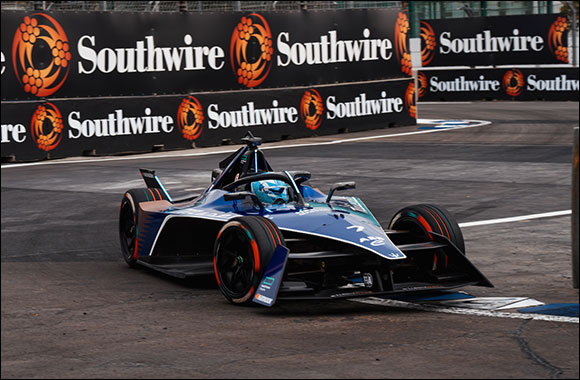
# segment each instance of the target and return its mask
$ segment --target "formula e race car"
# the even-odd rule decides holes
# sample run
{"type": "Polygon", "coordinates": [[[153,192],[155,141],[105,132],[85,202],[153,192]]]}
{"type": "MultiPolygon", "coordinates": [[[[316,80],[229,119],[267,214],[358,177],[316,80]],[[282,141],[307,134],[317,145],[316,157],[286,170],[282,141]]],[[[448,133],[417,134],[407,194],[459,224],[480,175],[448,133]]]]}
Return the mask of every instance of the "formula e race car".
{"type": "Polygon", "coordinates": [[[249,134],[242,139],[245,145],[220,163],[212,173],[211,183],[200,195],[182,200],[173,200],[153,170],[139,169],[148,188],[132,189],[125,193],[120,207],[119,228],[122,253],[129,266],[142,266],[182,279],[213,273],[224,296],[233,304],[256,303],[269,306],[282,299],[326,299],[359,297],[450,289],[468,285],[494,287],[467,259],[461,230],[449,212],[438,206],[424,204],[401,208],[384,230],[362,201],[356,197],[335,195],[339,191],[356,188],[353,182],[337,183],[325,194],[306,184],[312,175],[305,171],[274,171],[258,147],[262,140],[249,134]]]}

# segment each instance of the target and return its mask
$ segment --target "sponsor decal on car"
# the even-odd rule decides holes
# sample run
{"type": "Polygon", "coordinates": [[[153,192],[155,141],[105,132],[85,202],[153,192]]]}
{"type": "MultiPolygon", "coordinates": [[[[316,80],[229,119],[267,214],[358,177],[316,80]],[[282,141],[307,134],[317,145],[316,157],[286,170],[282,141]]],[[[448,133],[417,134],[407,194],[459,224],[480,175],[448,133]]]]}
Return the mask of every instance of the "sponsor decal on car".
{"type": "Polygon", "coordinates": [[[265,303],[268,305],[271,305],[273,301],[273,299],[265,296],[259,293],[256,293],[255,298],[255,300],[265,303]]]}

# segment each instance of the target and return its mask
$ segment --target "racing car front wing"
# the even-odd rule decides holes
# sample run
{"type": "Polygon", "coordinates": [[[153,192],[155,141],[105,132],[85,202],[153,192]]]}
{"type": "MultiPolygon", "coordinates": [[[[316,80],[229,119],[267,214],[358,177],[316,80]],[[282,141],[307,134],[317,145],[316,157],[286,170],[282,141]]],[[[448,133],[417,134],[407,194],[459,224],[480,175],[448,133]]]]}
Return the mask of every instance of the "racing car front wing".
{"type": "Polygon", "coordinates": [[[469,285],[493,287],[492,283],[476,268],[456,246],[441,234],[431,233],[432,241],[398,246],[408,257],[399,261],[393,260],[374,260],[365,253],[337,251],[324,251],[292,253],[286,247],[278,246],[263,276],[253,301],[264,306],[273,306],[277,299],[292,300],[303,300],[349,298],[388,295],[447,290],[469,285]],[[438,251],[445,260],[444,269],[435,270],[420,263],[426,258],[429,263],[438,251]],[[352,267],[361,269],[353,273],[352,267]]]}

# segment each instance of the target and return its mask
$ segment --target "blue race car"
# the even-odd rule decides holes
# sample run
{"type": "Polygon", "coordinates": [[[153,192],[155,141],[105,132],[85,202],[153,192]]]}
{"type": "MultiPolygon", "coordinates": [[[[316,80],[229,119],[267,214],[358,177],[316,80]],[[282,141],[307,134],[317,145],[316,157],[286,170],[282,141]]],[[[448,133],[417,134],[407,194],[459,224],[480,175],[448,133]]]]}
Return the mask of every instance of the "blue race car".
{"type": "Polygon", "coordinates": [[[386,295],[449,289],[470,285],[493,287],[489,280],[466,259],[462,233],[454,218],[442,207],[423,204],[403,208],[394,215],[387,229],[383,229],[369,210],[359,198],[335,195],[338,191],[356,188],[353,182],[337,183],[325,194],[306,184],[312,175],[305,171],[274,171],[258,147],[262,140],[249,134],[243,140],[244,146],[221,162],[213,172],[211,184],[199,196],[174,201],[152,170],[140,169],[147,187],[126,191],[120,206],[119,223],[120,240],[123,256],[130,267],[143,266],[180,279],[214,274],[222,293],[233,304],[256,303],[269,306],[282,299],[328,299],[386,295]]]}

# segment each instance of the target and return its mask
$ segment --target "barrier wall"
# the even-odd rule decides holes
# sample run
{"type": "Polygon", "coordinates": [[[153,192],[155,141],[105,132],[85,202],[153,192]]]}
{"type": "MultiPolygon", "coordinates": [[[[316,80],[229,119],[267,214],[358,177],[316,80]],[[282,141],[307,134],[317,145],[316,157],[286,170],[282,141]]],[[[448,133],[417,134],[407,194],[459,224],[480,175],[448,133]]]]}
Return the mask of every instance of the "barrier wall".
{"type": "Polygon", "coordinates": [[[417,101],[474,100],[528,100],[579,101],[577,68],[562,66],[569,62],[567,37],[569,28],[567,16],[558,14],[535,15],[482,17],[471,17],[460,19],[422,20],[420,24],[421,47],[420,58],[423,69],[417,70],[417,101]],[[491,66],[503,66],[508,68],[488,68],[491,66]],[[523,65],[543,65],[537,68],[523,65]]]}
{"type": "Polygon", "coordinates": [[[577,68],[532,68],[488,69],[424,70],[418,71],[418,101],[447,101],[470,100],[511,100],[532,101],[537,100],[560,101],[579,101],[579,72],[577,68]]]}
{"type": "Polygon", "coordinates": [[[237,142],[249,131],[269,141],[290,137],[294,138],[406,125],[415,124],[414,84],[411,78],[342,85],[256,91],[210,92],[176,96],[72,99],[28,102],[24,104],[2,104],[2,156],[14,156],[20,160],[27,160],[73,156],[94,150],[98,154],[110,154],[120,152],[145,152],[160,144],[166,149],[192,148],[192,144],[199,146],[220,145],[225,138],[237,142]]]}
{"type": "Polygon", "coordinates": [[[405,14],[393,9],[351,10],[338,11],[280,12],[242,13],[238,12],[200,13],[55,12],[51,14],[2,11],[2,50],[6,70],[2,75],[2,100],[17,100],[51,96],[66,97],[128,96],[194,93],[195,92],[303,86],[406,77],[411,76],[410,61],[406,61],[406,28],[402,28],[400,18],[407,20],[405,14]]]}
{"type": "Polygon", "coordinates": [[[457,19],[425,20],[420,21],[421,49],[422,67],[459,66],[487,66],[529,64],[556,64],[569,63],[567,38],[569,26],[566,15],[552,14],[539,15],[472,17],[457,19]]]}
{"type": "Polygon", "coordinates": [[[329,11],[178,13],[37,12],[2,11],[1,29],[2,55],[2,156],[23,160],[63,157],[94,151],[98,154],[145,151],[161,145],[166,149],[219,145],[224,140],[238,141],[248,131],[270,140],[377,128],[415,124],[414,88],[407,35],[409,28],[406,14],[395,9],[352,9],[329,11]]]}

